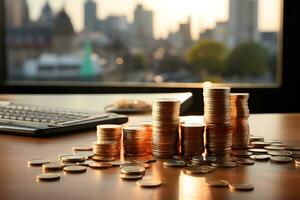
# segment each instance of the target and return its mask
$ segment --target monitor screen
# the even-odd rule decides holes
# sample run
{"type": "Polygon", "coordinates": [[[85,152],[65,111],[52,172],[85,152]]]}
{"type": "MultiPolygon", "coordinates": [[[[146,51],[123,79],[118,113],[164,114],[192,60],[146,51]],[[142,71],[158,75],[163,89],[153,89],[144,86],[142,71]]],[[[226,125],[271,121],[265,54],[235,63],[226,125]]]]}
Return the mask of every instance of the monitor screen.
{"type": "Polygon", "coordinates": [[[283,0],[125,0],[4,0],[6,68],[8,73],[8,80],[17,81],[74,81],[106,83],[110,82],[123,83],[158,83],[162,82],[189,83],[197,83],[208,81],[226,83],[276,83],[280,74],[281,63],[282,21],[283,0]]]}

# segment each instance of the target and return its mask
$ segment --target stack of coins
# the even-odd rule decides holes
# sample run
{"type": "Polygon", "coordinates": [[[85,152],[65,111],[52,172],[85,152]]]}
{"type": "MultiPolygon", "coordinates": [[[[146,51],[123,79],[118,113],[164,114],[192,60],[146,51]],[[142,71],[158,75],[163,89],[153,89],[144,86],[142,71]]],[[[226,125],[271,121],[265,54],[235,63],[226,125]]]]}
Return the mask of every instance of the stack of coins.
{"type": "Polygon", "coordinates": [[[232,132],[230,112],[230,87],[205,87],[203,92],[204,100],[204,117],[206,128],[205,135],[206,143],[206,147],[208,155],[214,156],[220,159],[226,158],[230,157],[231,152],[232,140],[232,132]]]}
{"type": "Polygon", "coordinates": [[[180,101],[176,99],[168,98],[161,99],[157,99],[153,101],[152,112],[152,121],[153,125],[152,140],[152,145],[153,149],[152,151],[154,156],[160,158],[170,158],[174,155],[178,155],[178,146],[179,130],[178,132],[179,126],[180,102],[180,101]]]}
{"type": "Polygon", "coordinates": [[[152,122],[143,122],[140,124],[144,127],[145,131],[146,141],[145,141],[147,148],[147,153],[152,154],[152,122]]]}
{"type": "Polygon", "coordinates": [[[205,128],[204,124],[196,124],[192,123],[194,124],[181,124],[181,152],[182,156],[187,157],[192,157],[198,155],[202,155],[203,152],[204,154],[204,140],[203,135],[204,137],[204,130],[205,128]]]}
{"type": "Polygon", "coordinates": [[[124,127],[123,130],[123,144],[124,154],[127,156],[139,156],[147,154],[146,137],[146,133],[144,128],[142,127],[136,127],[130,126],[128,127],[124,127]]]}
{"type": "Polygon", "coordinates": [[[93,142],[93,151],[96,155],[101,156],[119,156],[121,148],[122,129],[121,125],[118,125],[108,124],[106,125],[98,125],[97,128],[97,141],[93,142]]]}
{"type": "Polygon", "coordinates": [[[233,135],[232,146],[233,149],[247,149],[247,148],[249,144],[249,128],[248,119],[249,115],[248,102],[249,94],[247,93],[232,93],[230,94],[231,104],[231,119],[233,131],[233,135]]]}

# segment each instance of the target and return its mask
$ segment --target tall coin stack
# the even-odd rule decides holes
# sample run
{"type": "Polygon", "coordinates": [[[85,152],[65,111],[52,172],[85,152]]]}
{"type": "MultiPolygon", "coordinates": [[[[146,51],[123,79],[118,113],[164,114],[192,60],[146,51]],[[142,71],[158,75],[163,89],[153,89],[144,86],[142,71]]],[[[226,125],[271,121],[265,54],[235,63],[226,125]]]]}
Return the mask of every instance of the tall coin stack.
{"type": "Polygon", "coordinates": [[[176,99],[168,98],[164,98],[160,99],[153,100],[152,113],[152,121],[153,125],[152,130],[153,128],[152,137],[152,147],[153,147],[152,151],[154,156],[158,158],[170,158],[174,155],[178,155],[179,123],[180,105],[180,101],[176,99]]]}
{"type": "Polygon", "coordinates": [[[221,160],[230,157],[231,152],[232,140],[232,134],[231,119],[230,112],[231,114],[230,105],[230,87],[205,87],[203,92],[204,100],[204,119],[206,127],[205,140],[206,138],[206,147],[208,155],[214,156],[221,160]]]}
{"type": "Polygon", "coordinates": [[[230,94],[231,102],[231,119],[233,131],[233,139],[232,148],[235,149],[247,149],[249,142],[249,126],[248,122],[249,114],[248,104],[249,94],[247,93],[232,93],[230,94]]]}
{"type": "Polygon", "coordinates": [[[144,127],[145,131],[146,141],[145,141],[147,148],[147,153],[152,154],[152,122],[143,122],[140,124],[144,127]]]}
{"type": "Polygon", "coordinates": [[[121,125],[107,124],[105,125],[98,125],[97,128],[97,141],[93,142],[93,151],[96,155],[103,156],[111,156],[116,157],[114,156],[119,156],[121,148],[122,129],[121,125]]]}
{"type": "Polygon", "coordinates": [[[128,127],[124,127],[123,130],[123,146],[124,154],[127,156],[138,156],[145,155],[147,154],[146,137],[145,129],[142,127],[136,127],[130,126],[128,127]]]}
{"type": "Polygon", "coordinates": [[[191,157],[199,155],[203,155],[201,154],[204,153],[204,131],[205,127],[204,124],[198,124],[192,123],[194,124],[181,124],[181,153],[183,157],[191,157]]]}

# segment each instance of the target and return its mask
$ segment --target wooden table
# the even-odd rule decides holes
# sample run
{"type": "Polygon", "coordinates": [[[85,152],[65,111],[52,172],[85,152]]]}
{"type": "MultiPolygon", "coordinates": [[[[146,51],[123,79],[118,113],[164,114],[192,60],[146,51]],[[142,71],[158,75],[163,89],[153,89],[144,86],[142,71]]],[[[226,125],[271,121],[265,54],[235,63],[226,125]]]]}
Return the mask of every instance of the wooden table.
{"type": "MultiPolygon", "coordinates": [[[[27,160],[35,158],[45,158],[56,161],[59,153],[71,153],[73,146],[80,144],[89,144],[96,139],[96,135],[95,131],[90,131],[50,138],[34,138],[6,135],[0,135],[0,199],[56,199],[139,199],[171,199],[264,199],[281,200],[300,199],[300,167],[296,167],[295,163],[285,164],[275,164],[267,162],[257,162],[251,166],[240,166],[236,168],[228,169],[217,169],[212,173],[201,176],[189,176],[184,174],[181,169],[171,168],[163,168],[161,159],[151,165],[150,169],[146,170],[146,175],[161,179],[163,183],[161,187],[149,189],[140,188],[133,182],[124,181],[119,179],[119,168],[113,168],[101,170],[88,169],[86,173],[80,174],[66,174],[61,171],[61,180],[52,182],[40,182],[36,181],[36,175],[42,172],[41,167],[27,167],[27,160]],[[254,185],[255,189],[250,192],[237,192],[222,188],[210,188],[205,185],[205,179],[225,179],[233,183],[238,182],[248,182],[254,185]]],[[[284,141],[289,144],[300,145],[300,114],[260,114],[251,116],[249,120],[251,130],[251,134],[262,136],[267,140],[275,139],[284,141]]],[[[135,116],[130,116],[130,123],[134,124],[146,119],[151,119],[151,115],[137,115],[135,116]]],[[[61,106],[73,104],[76,105],[76,100],[69,102],[70,99],[55,104],[61,106]]],[[[12,97],[5,96],[5,98],[12,99],[12,97]]],[[[28,101],[30,103],[30,97],[26,97],[28,101]]],[[[31,97],[36,100],[39,97],[31,97]]]]}

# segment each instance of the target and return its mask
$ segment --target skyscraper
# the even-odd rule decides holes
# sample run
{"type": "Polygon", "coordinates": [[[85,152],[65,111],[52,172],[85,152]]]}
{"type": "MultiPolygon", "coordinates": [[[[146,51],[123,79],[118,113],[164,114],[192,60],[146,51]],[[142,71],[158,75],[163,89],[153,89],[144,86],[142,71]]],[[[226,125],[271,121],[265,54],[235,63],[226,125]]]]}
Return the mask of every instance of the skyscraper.
{"type": "Polygon", "coordinates": [[[40,17],[38,21],[38,23],[42,26],[48,27],[52,27],[54,19],[54,15],[52,10],[50,6],[48,1],[47,1],[44,6],[41,13],[40,17]]]}
{"type": "Polygon", "coordinates": [[[138,4],[134,12],[134,22],[133,24],[136,37],[143,40],[146,39],[153,39],[154,35],[153,30],[153,12],[148,10],[145,10],[141,4],[138,4]]]}
{"type": "Polygon", "coordinates": [[[229,11],[229,37],[228,46],[233,47],[242,42],[257,41],[259,40],[258,21],[258,0],[230,0],[229,11]]]}
{"type": "Polygon", "coordinates": [[[92,0],[87,0],[84,5],[84,29],[88,31],[95,31],[95,30],[97,26],[97,20],[98,22],[97,15],[97,4],[92,0]]]}
{"type": "Polygon", "coordinates": [[[5,1],[6,17],[6,23],[8,27],[13,27],[18,28],[27,25],[30,21],[29,17],[29,13],[28,6],[26,0],[8,0],[10,1],[5,1]]]}

